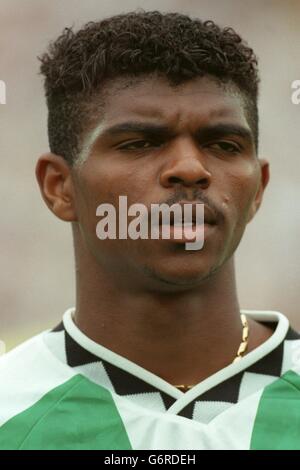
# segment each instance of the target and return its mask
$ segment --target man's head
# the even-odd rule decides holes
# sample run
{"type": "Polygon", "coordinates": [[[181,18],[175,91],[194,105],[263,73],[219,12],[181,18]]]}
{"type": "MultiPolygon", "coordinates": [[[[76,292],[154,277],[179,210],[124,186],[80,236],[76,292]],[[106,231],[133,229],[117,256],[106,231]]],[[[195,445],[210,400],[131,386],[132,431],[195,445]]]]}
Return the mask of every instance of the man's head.
{"type": "Polygon", "coordinates": [[[48,128],[50,148],[53,153],[63,156],[70,162],[74,162],[79,156],[83,135],[101,115],[101,106],[105,101],[104,83],[108,80],[123,77],[127,77],[124,83],[129,85],[132,79],[146,75],[157,73],[167,78],[174,85],[182,83],[192,78],[210,75],[223,84],[234,84],[244,100],[247,118],[257,146],[258,138],[257,97],[258,91],[257,61],[253,52],[231,28],[222,29],[210,20],[205,22],[175,13],[165,14],[156,11],[124,14],[97,22],[92,22],[76,33],[67,27],[61,36],[50,46],[49,51],[41,57],[41,72],[45,77],[45,88],[49,112],[48,128]]]}
{"type": "Polygon", "coordinates": [[[41,58],[49,110],[49,137],[51,153],[41,158],[37,168],[37,174],[44,198],[53,212],[60,218],[74,222],[75,245],[108,273],[131,283],[145,282],[170,286],[194,286],[220,268],[232,255],[242,236],[245,226],[258,209],[268,178],[268,165],[257,158],[258,132],[257,102],[258,88],[257,62],[253,52],[232,29],[221,29],[212,22],[202,22],[183,15],[142,12],[117,16],[97,23],[90,23],[77,33],[67,30],[51,46],[49,52],[41,58]],[[187,200],[205,203],[215,219],[215,225],[208,227],[203,250],[197,253],[186,253],[178,243],[161,240],[98,240],[95,231],[97,206],[105,201],[117,207],[119,195],[127,195],[129,204],[142,203],[149,208],[152,203],[174,203],[187,200]]]}

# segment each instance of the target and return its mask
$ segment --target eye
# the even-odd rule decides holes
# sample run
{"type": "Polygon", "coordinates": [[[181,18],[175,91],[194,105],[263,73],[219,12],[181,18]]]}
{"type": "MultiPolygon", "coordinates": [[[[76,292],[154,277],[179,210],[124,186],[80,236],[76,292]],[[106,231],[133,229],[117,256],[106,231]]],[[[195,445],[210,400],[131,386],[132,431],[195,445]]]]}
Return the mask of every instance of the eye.
{"type": "Polygon", "coordinates": [[[139,141],[135,141],[129,142],[118,147],[119,150],[129,150],[127,151],[136,150],[141,150],[146,149],[157,146],[158,145],[156,142],[156,144],[152,142],[144,140],[137,140],[139,141]]]}
{"type": "Polygon", "coordinates": [[[207,147],[223,152],[227,153],[236,154],[241,152],[241,146],[235,143],[231,142],[223,141],[218,141],[220,142],[215,142],[207,145],[207,147]]]}

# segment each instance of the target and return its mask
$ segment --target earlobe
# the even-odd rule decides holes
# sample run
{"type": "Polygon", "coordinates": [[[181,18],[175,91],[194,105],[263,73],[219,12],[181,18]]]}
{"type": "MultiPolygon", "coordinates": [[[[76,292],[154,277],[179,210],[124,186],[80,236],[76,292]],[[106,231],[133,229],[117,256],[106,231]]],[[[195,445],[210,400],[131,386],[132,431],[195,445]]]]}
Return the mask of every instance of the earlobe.
{"type": "Polygon", "coordinates": [[[51,211],[60,219],[66,221],[77,221],[76,216],[74,196],[73,183],[71,175],[71,169],[69,165],[63,157],[50,153],[46,153],[39,158],[36,167],[36,176],[43,199],[51,211]]]}

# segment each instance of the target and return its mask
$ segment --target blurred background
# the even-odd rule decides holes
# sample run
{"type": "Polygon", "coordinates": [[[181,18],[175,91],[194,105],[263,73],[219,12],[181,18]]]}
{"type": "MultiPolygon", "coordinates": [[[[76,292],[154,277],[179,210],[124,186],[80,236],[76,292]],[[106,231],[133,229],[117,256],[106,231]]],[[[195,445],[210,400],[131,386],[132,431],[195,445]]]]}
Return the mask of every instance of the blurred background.
{"type": "Polygon", "coordinates": [[[85,22],[142,7],[146,10],[177,11],[204,19],[213,19],[221,25],[234,27],[252,46],[260,59],[261,80],[260,117],[260,155],[271,161],[271,180],[262,206],[256,218],[249,226],[236,256],[238,286],[242,308],[278,310],[286,314],[295,328],[300,329],[300,273],[299,260],[300,212],[298,204],[300,200],[300,105],[291,104],[291,83],[300,77],[300,0],[171,0],[125,1],[107,0],[0,0],[0,80],[5,81],[7,90],[6,105],[0,105],[0,173],[1,177],[0,192],[0,339],[6,341],[7,350],[36,333],[57,324],[66,308],[74,305],[75,287],[71,229],[68,225],[56,219],[48,210],[41,199],[34,174],[35,163],[39,155],[48,150],[46,125],[47,114],[37,56],[43,52],[50,40],[55,39],[65,26],[81,27],[85,22]]]}

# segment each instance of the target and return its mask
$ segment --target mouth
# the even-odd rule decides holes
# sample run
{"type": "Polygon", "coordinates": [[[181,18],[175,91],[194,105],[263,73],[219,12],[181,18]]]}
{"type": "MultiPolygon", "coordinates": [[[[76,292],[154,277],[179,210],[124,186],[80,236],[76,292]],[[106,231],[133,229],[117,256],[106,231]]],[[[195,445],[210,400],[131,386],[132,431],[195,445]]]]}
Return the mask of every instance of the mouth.
{"type": "Polygon", "coordinates": [[[214,230],[214,229],[217,224],[217,218],[214,212],[207,205],[200,203],[192,203],[188,201],[183,201],[178,203],[181,207],[181,213],[179,218],[176,218],[176,213],[169,211],[167,216],[164,220],[162,212],[159,215],[159,228],[160,238],[168,239],[169,241],[181,244],[186,243],[203,242],[198,245],[203,247],[204,242],[214,230]],[[187,218],[184,206],[189,204],[189,212],[187,218]],[[200,211],[198,206],[202,206],[200,211]]]}
{"type": "Polygon", "coordinates": [[[168,213],[169,217],[163,220],[163,215],[160,211],[159,216],[159,225],[170,225],[170,227],[188,227],[186,228],[200,226],[204,224],[206,226],[210,225],[213,226],[217,224],[217,218],[213,211],[208,206],[201,203],[192,203],[187,201],[183,201],[177,204],[181,206],[181,213],[183,217],[176,218],[174,211],[168,213]],[[188,205],[191,210],[187,217],[183,208],[188,205]],[[202,211],[202,207],[200,211],[198,206],[204,206],[202,211]]]}
{"type": "Polygon", "coordinates": [[[192,248],[199,250],[204,246],[205,241],[215,229],[215,225],[208,224],[194,224],[174,225],[162,224],[159,228],[159,238],[166,241],[179,244],[183,244],[190,243],[193,245],[197,244],[198,248],[192,248]]]}

